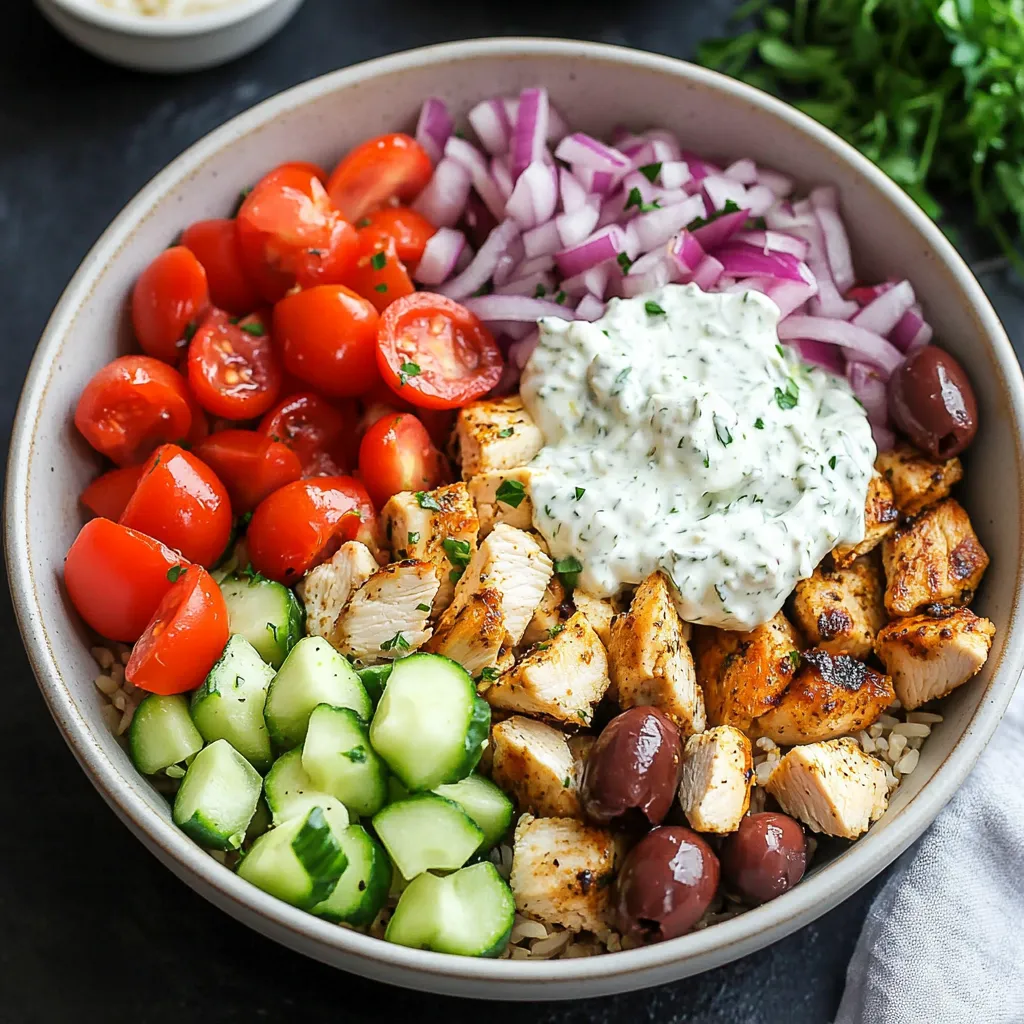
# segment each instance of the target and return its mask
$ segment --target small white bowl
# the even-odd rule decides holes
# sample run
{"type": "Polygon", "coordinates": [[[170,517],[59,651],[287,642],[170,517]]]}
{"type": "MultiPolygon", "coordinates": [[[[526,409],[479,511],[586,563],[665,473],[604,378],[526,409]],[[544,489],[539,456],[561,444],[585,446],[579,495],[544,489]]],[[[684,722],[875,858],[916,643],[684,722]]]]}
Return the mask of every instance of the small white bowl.
{"type": "Polygon", "coordinates": [[[167,18],[122,12],[105,7],[97,0],[35,0],[45,17],[66,37],[92,54],[118,65],[139,70],[159,72],[185,72],[219,65],[251,51],[275,34],[299,8],[304,0],[237,0],[223,9],[183,17],[167,18]]]}

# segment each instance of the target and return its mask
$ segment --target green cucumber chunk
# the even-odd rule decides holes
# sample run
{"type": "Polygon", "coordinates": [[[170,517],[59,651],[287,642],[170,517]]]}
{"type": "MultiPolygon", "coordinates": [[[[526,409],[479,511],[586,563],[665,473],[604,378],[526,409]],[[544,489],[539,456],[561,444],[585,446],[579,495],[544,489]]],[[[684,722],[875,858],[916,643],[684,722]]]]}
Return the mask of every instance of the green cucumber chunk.
{"type": "Polygon", "coordinates": [[[456,783],[437,787],[435,793],[458,804],[484,833],[483,849],[490,848],[497,844],[510,828],[514,811],[513,803],[499,787],[490,780],[478,774],[474,773],[456,783]]]}
{"type": "Polygon", "coordinates": [[[463,866],[485,839],[483,832],[459,806],[437,795],[421,793],[389,805],[374,816],[373,826],[389,855],[405,879],[411,879],[428,870],[454,870],[463,866]]]}
{"type": "Polygon", "coordinates": [[[394,664],[390,662],[384,664],[368,667],[358,670],[359,677],[374,707],[378,705],[386,684],[387,680],[391,673],[394,664]]]}
{"type": "Polygon", "coordinates": [[[291,589],[257,574],[230,574],[220,581],[220,588],[228,609],[230,631],[244,636],[265,662],[276,669],[280,666],[289,652],[303,635],[305,623],[305,610],[291,589]]]}
{"type": "Polygon", "coordinates": [[[392,866],[382,846],[359,825],[353,824],[337,835],[348,860],[348,864],[331,895],[323,902],[313,908],[312,913],[335,922],[359,926],[369,925],[376,917],[388,897],[392,873],[392,866]]]}
{"type": "Polygon", "coordinates": [[[203,737],[196,728],[189,714],[187,697],[180,695],[148,694],[139,704],[132,719],[128,736],[130,756],[137,769],[144,774],[151,775],[184,762],[200,751],[203,746],[203,737]]]}
{"type": "Polygon", "coordinates": [[[314,807],[320,807],[339,835],[349,825],[349,812],[342,802],[317,789],[303,767],[301,748],[296,748],[277,758],[263,782],[267,805],[272,815],[273,824],[278,826],[287,820],[306,815],[314,807]]]}

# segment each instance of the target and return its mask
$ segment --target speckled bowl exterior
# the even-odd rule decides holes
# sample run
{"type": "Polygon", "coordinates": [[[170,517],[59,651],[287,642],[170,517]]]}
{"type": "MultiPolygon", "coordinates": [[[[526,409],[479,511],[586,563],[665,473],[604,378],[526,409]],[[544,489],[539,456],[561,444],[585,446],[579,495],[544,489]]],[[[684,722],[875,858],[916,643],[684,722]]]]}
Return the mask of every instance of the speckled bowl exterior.
{"type": "Polygon", "coordinates": [[[966,776],[999,721],[1024,665],[1020,625],[1024,393],[1019,367],[1003,329],[975,279],[942,234],[899,189],[852,149],[800,113],[743,85],[679,61],[613,47],[575,42],[506,39],[464,42],[408,52],[346,69],[293,89],[232,120],[183,154],[143,189],[102,236],[71,282],[46,329],[25,385],[11,447],[6,500],[5,535],[10,584],[29,656],[52,714],[85,771],[118,815],[171,870],[215,904],[277,941],[342,969],[411,988],[493,999],[579,998],[656,985],[715,967],[774,942],[830,909],[884,868],[924,830],[966,776]],[[402,948],[318,920],[257,891],[206,854],[172,825],[168,805],[137,772],[102,720],[87,636],[61,586],[62,558],[82,523],[76,497],[97,470],[98,460],[72,428],[72,410],[85,380],[112,357],[130,349],[125,300],[138,273],[188,222],[230,211],[240,190],[286,156],[329,165],[352,144],[379,132],[411,127],[424,96],[440,95],[462,113],[479,98],[543,82],[572,124],[602,135],[618,124],[671,127],[690,149],[727,159],[746,156],[796,176],[804,184],[831,182],[838,186],[858,265],[865,279],[910,278],[940,339],[971,371],[981,409],[981,430],[968,456],[963,498],[992,561],[976,607],[999,626],[993,652],[982,674],[944,703],[945,718],[924,747],[919,766],[899,790],[887,813],[864,838],[833,855],[786,896],[734,919],[663,944],[594,958],[544,962],[473,960],[402,948]]]}

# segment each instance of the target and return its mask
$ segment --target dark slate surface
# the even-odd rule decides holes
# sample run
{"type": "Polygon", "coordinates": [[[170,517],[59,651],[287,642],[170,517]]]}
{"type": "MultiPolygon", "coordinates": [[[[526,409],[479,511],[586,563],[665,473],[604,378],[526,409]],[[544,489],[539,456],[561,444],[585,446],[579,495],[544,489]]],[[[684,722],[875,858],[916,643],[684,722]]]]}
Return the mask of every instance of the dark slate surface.
{"type": "MultiPolygon", "coordinates": [[[[270,943],[211,907],[159,865],[115,819],[75,765],[47,714],[31,676],[12,617],[6,587],[0,590],[0,651],[6,695],[0,726],[4,826],[0,827],[0,1020],[26,1024],[68,1020],[81,1024],[128,1020],[139,1024],[337,1018],[358,1022],[421,1015],[456,1022],[480,1019],[560,1024],[583,1022],[829,1022],[840,998],[847,961],[878,880],[813,925],[771,948],[721,969],[648,993],[566,1005],[492,1006],[407,994],[337,973],[270,943]]],[[[497,34],[565,35],[629,45],[686,57],[699,39],[725,31],[731,0],[685,4],[660,0],[634,5],[581,0],[552,4],[470,5],[452,0],[418,3],[310,0],[288,28],[257,53],[223,68],[184,78],[140,76],[109,67],[70,47],[24,0],[6,5],[0,44],[0,304],[4,363],[0,375],[0,442],[6,443],[24,372],[49,312],[88,247],[128,199],[169,160],[209,130],[259,100],[309,77],[367,58],[432,42],[497,34]]],[[[985,279],[1007,321],[1024,323],[1021,294],[1003,275],[985,279]]]]}

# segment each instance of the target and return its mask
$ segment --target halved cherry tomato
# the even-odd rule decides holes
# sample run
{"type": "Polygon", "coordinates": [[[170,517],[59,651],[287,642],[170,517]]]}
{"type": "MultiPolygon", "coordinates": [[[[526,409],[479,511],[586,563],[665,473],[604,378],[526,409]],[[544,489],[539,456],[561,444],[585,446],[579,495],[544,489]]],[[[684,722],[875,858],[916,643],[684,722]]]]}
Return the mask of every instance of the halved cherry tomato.
{"type": "Polygon", "coordinates": [[[253,312],[261,301],[261,296],[244,271],[236,225],[234,219],[213,219],[193,223],[181,235],[181,244],[192,252],[205,270],[212,304],[238,316],[253,312]]]}
{"type": "Polygon", "coordinates": [[[427,431],[434,445],[442,452],[447,451],[456,415],[455,410],[417,408],[397,395],[385,382],[381,380],[359,399],[363,409],[358,428],[360,437],[382,416],[388,413],[405,412],[414,412],[427,431]]]}
{"type": "MultiPolygon", "coordinates": [[[[188,433],[185,438],[183,446],[190,449],[208,436],[211,430],[209,419],[205,411],[196,400],[191,391],[189,393],[192,422],[188,433]]],[[[182,368],[187,374],[187,361],[182,368]]]]}
{"type": "Polygon", "coordinates": [[[235,420],[254,419],[271,408],[278,397],[281,385],[281,369],[271,341],[267,322],[259,315],[248,316],[235,324],[222,310],[214,310],[204,320],[189,345],[188,362],[188,377],[193,393],[204,409],[217,416],[235,420]]]}
{"type": "Polygon", "coordinates": [[[120,520],[121,524],[146,534],[181,552],[190,561],[211,567],[226,550],[231,535],[232,513],[227,491],[212,470],[197,457],[175,445],[165,445],[155,451],[143,467],[142,476],[120,520]]]}
{"type": "Polygon", "coordinates": [[[229,614],[219,586],[205,569],[194,565],[187,568],[165,594],[144,632],[136,642],[125,670],[125,679],[144,690],[162,695],[190,692],[201,684],[223,651],[229,637],[229,614]]]}
{"type": "Polygon", "coordinates": [[[423,491],[433,489],[448,478],[446,461],[433,445],[427,432],[416,416],[406,413],[383,416],[367,431],[362,440],[359,456],[360,476],[371,498],[378,509],[392,496],[401,491],[423,491]]]}
{"type": "Polygon", "coordinates": [[[377,360],[382,377],[397,395],[417,407],[444,409],[462,407],[494,387],[501,375],[503,364],[501,353],[491,334],[474,314],[461,305],[441,295],[422,292],[397,300],[382,315],[378,337],[377,360]]]}
{"type": "Polygon", "coordinates": [[[415,266],[421,258],[427,241],[436,233],[436,228],[418,212],[408,207],[386,207],[372,212],[359,220],[355,225],[362,233],[368,231],[381,231],[395,239],[398,258],[408,266],[415,266]]]}
{"type": "Polygon", "coordinates": [[[305,392],[292,395],[280,403],[263,418],[258,431],[273,441],[279,441],[295,452],[301,464],[303,477],[322,475],[333,476],[342,474],[355,465],[358,449],[358,439],[356,435],[357,415],[353,403],[333,405],[314,393],[305,392]]]}
{"type": "Polygon", "coordinates": [[[354,148],[337,165],[329,178],[327,189],[334,204],[349,221],[353,222],[394,199],[405,203],[416,197],[430,180],[433,169],[429,155],[414,139],[405,134],[394,133],[371,139],[354,148]]]}
{"type": "Polygon", "coordinates": [[[373,542],[375,514],[367,492],[360,482],[347,475],[300,480],[278,489],[261,502],[254,511],[246,536],[248,552],[254,568],[265,576],[289,585],[295,583],[305,572],[329,558],[347,540],[360,539],[373,542]]]}
{"type": "Polygon", "coordinates": [[[302,467],[296,454],[283,443],[272,441],[262,434],[250,430],[228,429],[213,434],[196,446],[195,455],[212,469],[227,489],[235,515],[250,511],[273,491],[300,478],[302,474],[302,467]]]}
{"type": "Polygon", "coordinates": [[[346,279],[347,284],[357,293],[372,303],[380,313],[395,300],[414,292],[415,288],[403,262],[398,258],[395,239],[383,232],[367,229],[360,232],[360,247],[355,266],[346,279]]]}
{"type": "Polygon", "coordinates": [[[284,165],[263,178],[243,202],[236,219],[243,264],[247,274],[267,301],[276,302],[297,284],[303,288],[342,281],[353,265],[358,245],[357,233],[334,206],[317,175],[294,165],[284,165]]]}
{"type": "Polygon", "coordinates": [[[328,175],[325,169],[316,163],[304,161],[289,161],[280,166],[292,168],[308,173],[317,178],[326,186],[328,179],[328,175]]]}
{"type": "Polygon", "coordinates": [[[141,347],[149,355],[170,363],[176,362],[181,352],[188,343],[188,338],[207,308],[210,300],[206,272],[194,254],[186,246],[176,245],[161,252],[140,275],[133,290],[132,301],[132,320],[135,333],[141,347]]]}
{"type": "Polygon", "coordinates": [[[93,515],[114,521],[120,518],[139,481],[144,467],[140,465],[107,471],[91,482],[81,494],[80,501],[93,515]]]}
{"type": "Polygon", "coordinates": [[[119,357],[99,370],[84,388],[76,408],[74,419],[77,428],[91,445],[119,466],[131,465],[144,459],[157,445],[186,438],[192,426],[191,399],[185,380],[177,371],[154,357],[133,355],[119,357]]]}
{"type": "Polygon", "coordinates": [[[103,517],[86,522],[65,557],[64,580],[71,601],[82,617],[96,632],[110,640],[132,642],[141,635],[163,597],[172,585],[168,575],[183,563],[182,557],[156,540],[103,517]]]}
{"type": "Polygon", "coordinates": [[[375,351],[379,317],[372,304],[343,285],[322,285],[290,295],[278,302],[274,309],[274,334],[286,369],[327,396],[352,397],[364,392],[378,380],[375,351]]]}

